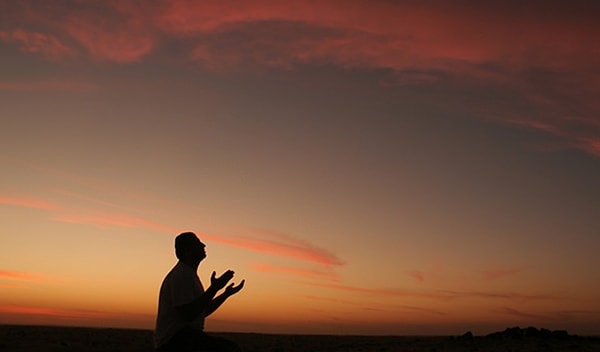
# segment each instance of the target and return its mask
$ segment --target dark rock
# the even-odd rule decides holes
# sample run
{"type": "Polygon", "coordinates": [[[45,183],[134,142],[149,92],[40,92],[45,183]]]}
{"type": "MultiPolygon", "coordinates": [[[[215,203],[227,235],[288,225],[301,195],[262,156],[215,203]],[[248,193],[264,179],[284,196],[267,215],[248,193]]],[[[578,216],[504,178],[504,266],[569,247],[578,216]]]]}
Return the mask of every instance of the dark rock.
{"type": "Polygon", "coordinates": [[[513,339],[520,339],[522,338],[524,334],[522,329],[519,327],[514,327],[510,328],[507,328],[502,334],[504,338],[513,339]]]}
{"type": "Polygon", "coordinates": [[[564,339],[575,338],[576,336],[570,334],[565,330],[558,330],[552,331],[544,328],[538,329],[534,327],[529,327],[525,329],[521,329],[520,327],[511,327],[513,328],[508,328],[501,332],[497,332],[486,335],[485,338],[498,339],[515,339],[532,338],[555,339],[564,339]]]}
{"type": "Polygon", "coordinates": [[[473,340],[473,335],[471,331],[467,331],[467,332],[459,337],[460,340],[464,340],[471,341],[473,340]]]}
{"type": "MultiPolygon", "coordinates": [[[[523,335],[527,337],[536,337],[540,335],[540,330],[534,327],[529,327],[523,330],[523,335]]],[[[542,330],[544,330],[543,328],[542,330]]]]}
{"type": "Polygon", "coordinates": [[[576,337],[572,335],[571,335],[565,330],[556,330],[552,331],[552,336],[555,338],[562,339],[566,339],[576,337]]]}

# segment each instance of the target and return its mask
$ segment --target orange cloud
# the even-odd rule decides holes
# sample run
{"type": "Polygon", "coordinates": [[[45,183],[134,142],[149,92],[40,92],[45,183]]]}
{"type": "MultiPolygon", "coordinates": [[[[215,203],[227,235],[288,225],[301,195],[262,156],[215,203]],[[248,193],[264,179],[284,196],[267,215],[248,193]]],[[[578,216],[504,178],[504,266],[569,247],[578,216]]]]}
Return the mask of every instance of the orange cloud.
{"type": "Polygon", "coordinates": [[[550,317],[542,315],[528,313],[517,310],[512,308],[506,307],[502,307],[497,310],[497,311],[503,313],[513,316],[517,317],[522,318],[532,319],[540,321],[546,321],[550,320],[550,317]]]}
{"type": "Polygon", "coordinates": [[[552,300],[557,300],[563,298],[550,294],[525,294],[510,292],[462,291],[440,290],[416,290],[400,288],[370,288],[351,286],[333,283],[298,282],[302,284],[360,294],[384,297],[414,297],[427,298],[441,300],[468,299],[480,298],[481,299],[499,299],[515,301],[552,300]]]}
{"type": "Polygon", "coordinates": [[[588,310],[563,310],[559,311],[554,311],[552,312],[558,319],[563,320],[567,320],[576,319],[580,317],[587,317],[600,319],[600,311],[588,310]]]}
{"type": "Polygon", "coordinates": [[[524,270],[525,268],[521,266],[517,266],[519,267],[513,267],[499,268],[489,269],[482,272],[483,277],[488,280],[492,280],[507,276],[514,275],[524,270]]]}
{"type": "Polygon", "coordinates": [[[0,282],[0,286],[10,288],[15,288],[19,289],[26,288],[30,287],[21,283],[47,284],[61,284],[67,280],[64,278],[38,273],[9,270],[0,270],[0,280],[10,282],[0,282]]]}
{"type": "Polygon", "coordinates": [[[0,270],[0,279],[5,279],[22,281],[37,282],[41,282],[46,281],[49,279],[43,275],[35,273],[16,271],[4,270],[0,270]]]}
{"type": "Polygon", "coordinates": [[[359,302],[351,301],[337,298],[325,297],[310,295],[305,295],[304,297],[308,299],[315,300],[324,301],[343,304],[350,305],[358,306],[362,306],[363,305],[359,302]]]}
{"type": "Polygon", "coordinates": [[[425,313],[439,315],[447,315],[447,313],[443,311],[426,308],[416,306],[400,305],[401,306],[397,306],[397,307],[407,311],[422,313],[425,313]]]}
{"type": "Polygon", "coordinates": [[[106,317],[111,315],[110,313],[94,311],[84,310],[64,309],[43,307],[8,305],[0,305],[0,312],[6,314],[16,314],[39,315],[68,318],[88,318],[93,319],[106,317]]]}
{"type": "Polygon", "coordinates": [[[361,294],[378,296],[417,297],[421,297],[446,300],[447,299],[452,299],[457,297],[456,293],[440,291],[421,291],[398,288],[368,288],[344,285],[340,284],[330,284],[310,282],[301,282],[301,283],[324,288],[332,289],[361,294]]]}
{"type": "Polygon", "coordinates": [[[327,271],[315,269],[311,269],[291,267],[275,266],[270,265],[266,264],[255,264],[251,266],[255,271],[266,273],[273,273],[290,275],[299,276],[305,278],[310,278],[325,279],[334,281],[338,280],[337,274],[332,271],[327,271]]]}
{"type": "Polygon", "coordinates": [[[303,297],[313,300],[317,300],[348,305],[358,306],[364,309],[372,310],[391,311],[395,309],[400,309],[406,311],[419,312],[424,313],[428,313],[438,315],[446,315],[447,313],[437,310],[415,306],[401,305],[377,304],[377,306],[382,308],[372,308],[373,302],[369,302],[369,306],[365,308],[365,304],[363,303],[335,298],[308,295],[303,297]]]}
{"type": "Polygon", "coordinates": [[[74,309],[55,307],[29,306],[6,304],[0,304],[0,323],[5,324],[48,325],[58,325],[90,326],[104,327],[109,326],[127,328],[138,328],[152,329],[155,318],[154,314],[131,312],[98,311],[79,309],[74,309]]]}
{"type": "Polygon", "coordinates": [[[410,277],[420,282],[424,282],[425,278],[423,272],[415,270],[407,273],[410,277]]]}
{"type": "Polygon", "coordinates": [[[28,286],[19,284],[7,283],[1,283],[0,281],[0,287],[8,288],[21,289],[26,289],[30,287],[28,286]]]}

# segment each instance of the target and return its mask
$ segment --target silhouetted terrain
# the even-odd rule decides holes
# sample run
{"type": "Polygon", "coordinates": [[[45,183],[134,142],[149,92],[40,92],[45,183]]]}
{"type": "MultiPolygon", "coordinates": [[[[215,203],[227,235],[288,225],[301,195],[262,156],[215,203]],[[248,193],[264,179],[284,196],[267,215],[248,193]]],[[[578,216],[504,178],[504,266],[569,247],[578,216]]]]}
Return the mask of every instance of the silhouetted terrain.
{"type": "MultiPolygon", "coordinates": [[[[565,331],[552,331],[544,329],[515,327],[485,336],[473,336],[469,331],[461,336],[419,337],[391,336],[339,336],[317,335],[285,335],[234,333],[225,333],[219,334],[239,343],[245,352],[353,351],[369,352],[373,351],[382,352],[405,351],[415,352],[419,351],[434,352],[450,351],[497,352],[515,351],[532,352],[554,352],[567,351],[600,352],[600,337],[582,337],[570,335],[565,331]]],[[[142,351],[146,352],[153,351],[151,330],[140,330],[84,328],[69,327],[15,326],[0,325],[0,351],[42,351],[64,352],[68,351],[113,352],[125,351],[132,352],[142,351]]]]}

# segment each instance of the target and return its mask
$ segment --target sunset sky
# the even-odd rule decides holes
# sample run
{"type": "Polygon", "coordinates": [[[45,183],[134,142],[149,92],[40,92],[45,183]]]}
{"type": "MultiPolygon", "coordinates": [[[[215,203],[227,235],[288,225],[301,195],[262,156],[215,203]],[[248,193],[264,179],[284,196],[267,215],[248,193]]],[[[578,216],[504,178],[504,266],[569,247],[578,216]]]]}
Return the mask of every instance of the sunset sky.
{"type": "Polygon", "coordinates": [[[176,262],[172,240],[181,231],[194,231],[207,246],[208,255],[198,272],[207,287],[211,271],[235,270],[234,283],[246,278],[246,287],[206,321],[207,330],[282,333],[381,334],[485,334],[511,326],[533,326],[585,334],[600,333],[600,1],[388,1],[384,0],[254,1],[20,1],[0,0],[0,323],[154,328],[160,281],[176,262]]]}

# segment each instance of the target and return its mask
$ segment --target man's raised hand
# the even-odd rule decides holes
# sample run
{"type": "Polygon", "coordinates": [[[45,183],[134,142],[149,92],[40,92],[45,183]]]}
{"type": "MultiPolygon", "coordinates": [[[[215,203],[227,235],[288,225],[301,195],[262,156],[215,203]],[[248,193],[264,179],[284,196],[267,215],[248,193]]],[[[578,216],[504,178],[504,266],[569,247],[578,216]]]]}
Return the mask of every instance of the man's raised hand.
{"type": "Polygon", "coordinates": [[[244,286],[245,280],[243,280],[236,286],[235,287],[234,283],[230,284],[225,290],[225,294],[229,296],[233,295],[239,292],[244,286]]]}
{"type": "Polygon", "coordinates": [[[233,270],[228,270],[220,276],[216,278],[216,272],[214,271],[212,272],[211,279],[211,286],[213,286],[218,290],[219,290],[226,286],[229,281],[233,278],[234,274],[233,270]]]}

